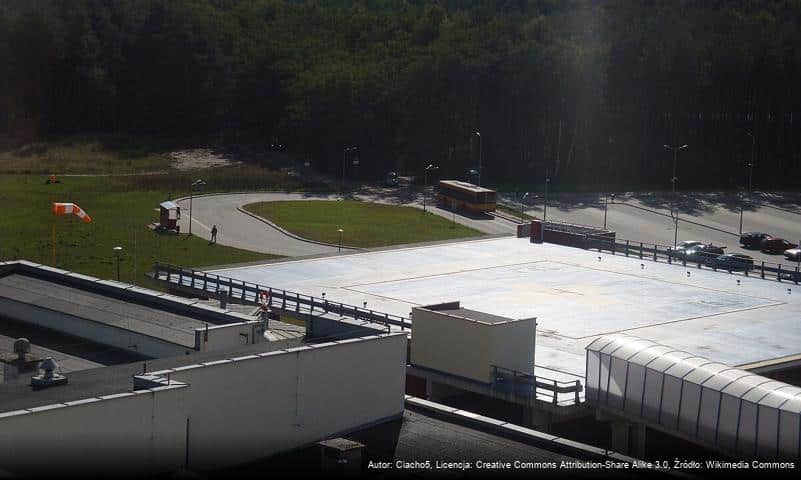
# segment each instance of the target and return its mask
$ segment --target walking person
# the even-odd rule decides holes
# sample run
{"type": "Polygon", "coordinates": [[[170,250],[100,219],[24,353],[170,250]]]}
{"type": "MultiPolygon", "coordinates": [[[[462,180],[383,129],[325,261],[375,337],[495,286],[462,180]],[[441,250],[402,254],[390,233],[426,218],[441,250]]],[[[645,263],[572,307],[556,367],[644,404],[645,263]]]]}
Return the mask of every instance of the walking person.
{"type": "Polygon", "coordinates": [[[216,224],[212,226],[211,233],[211,238],[209,244],[216,243],[217,239],[217,234],[218,230],[216,224]]]}

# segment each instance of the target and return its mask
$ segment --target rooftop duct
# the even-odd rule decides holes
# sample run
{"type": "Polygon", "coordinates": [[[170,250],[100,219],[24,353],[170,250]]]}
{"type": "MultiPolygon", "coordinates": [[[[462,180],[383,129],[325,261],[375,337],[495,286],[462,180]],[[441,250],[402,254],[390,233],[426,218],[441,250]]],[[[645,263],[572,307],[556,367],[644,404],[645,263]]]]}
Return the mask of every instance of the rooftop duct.
{"type": "Polygon", "coordinates": [[[20,338],[15,340],[13,344],[13,350],[18,356],[18,361],[25,361],[27,355],[31,350],[31,345],[30,341],[26,338],[20,338]]]}
{"type": "Polygon", "coordinates": [[[38,367],[41,372],[39,375],[31,377],[31,384],[34,389],[40,389],[58,385],[66,384],[68,381],[66,376],[56,373],[55,370],[59,368],[57,363],[51,357],[47,357],[40,363],[38,367]]]}

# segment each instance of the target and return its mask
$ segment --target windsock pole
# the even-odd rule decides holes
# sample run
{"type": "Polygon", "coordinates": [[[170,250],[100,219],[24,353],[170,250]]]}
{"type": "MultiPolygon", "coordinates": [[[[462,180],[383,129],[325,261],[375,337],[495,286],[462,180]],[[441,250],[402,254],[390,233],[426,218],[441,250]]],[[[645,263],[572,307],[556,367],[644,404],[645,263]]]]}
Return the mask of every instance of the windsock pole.
{"type": "Polygon", "coordinates": [[[56,225],[54,220],[53,222],[51,232],[52,230],[51,241],[52,243],[51,248],[51,263],[54,268],[56,265],[56,225]]]}

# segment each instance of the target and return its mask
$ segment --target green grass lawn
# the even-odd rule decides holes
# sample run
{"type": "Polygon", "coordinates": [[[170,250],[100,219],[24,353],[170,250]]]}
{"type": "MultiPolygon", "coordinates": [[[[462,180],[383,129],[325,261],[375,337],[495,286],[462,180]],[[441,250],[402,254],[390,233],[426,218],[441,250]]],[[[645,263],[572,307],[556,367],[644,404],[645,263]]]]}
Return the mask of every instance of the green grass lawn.
{"type": "Polygon", "coordinates": [[[374,247],[477,236],[483,234],[475,230],[458,224],[454,224],[449,220],[416,208],[355,201],[318,201],[295,201],[265,202],[246,205],[246,209],[279,225],[287,230],[305,238],[335,244],[339,243],[339,228],[343,229],[341,244],[358,247],[374,247]]]}
{"type": "Polygon", "coordinates": [[[24,259],[51,265],[51,228],[56,225],[56,267],[104,278],[116,278],[116,264],[112,248],[119,245],[124,249],[121,257],[120,280],[154,287],[145,275],[157,260],[178,265],[194,267],[261,260],[272,256],[208,243],[202,238],[170,234],[159,235],[148,229],[147,225],[158,220],[157,204],[168,198],[168,192],[156,189],[148,189],[135,183],[128,177],[64,177],[61,184],[45,185],[41,175],[0,175],[0,199],[4,212],[0,222],[0,260],[24,259]],[[92,218],[92,223],[84,224],[75,216],[53,216],[50,206],[53,201],[78,203],[92,218]]]}

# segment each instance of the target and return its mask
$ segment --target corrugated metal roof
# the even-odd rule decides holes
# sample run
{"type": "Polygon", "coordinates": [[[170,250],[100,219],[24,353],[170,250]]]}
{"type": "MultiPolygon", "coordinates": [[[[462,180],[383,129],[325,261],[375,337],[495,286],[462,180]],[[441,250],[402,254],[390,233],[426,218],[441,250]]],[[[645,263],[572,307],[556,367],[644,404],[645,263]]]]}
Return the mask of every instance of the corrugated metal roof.
{"type": "Polygon", "coordinates": [[[716,390],[764,406],[801,414],[801,388],[793,386],[701,357],[644,339],[626,334],[611,334],[598,337],[585,348],[589,351],[602,353],[673,376],[709,389],[716,390]]]}
{"type": "Polygon", "coordinates": [[[700,365],[694,370],[685,375],[684,379],[690,382],[698,384],[702,384],[707,380],[715,376],[719,372],[731,369],[732,367],[716,362],[707,361],[707,363],[701,366],[700,365]]]}

